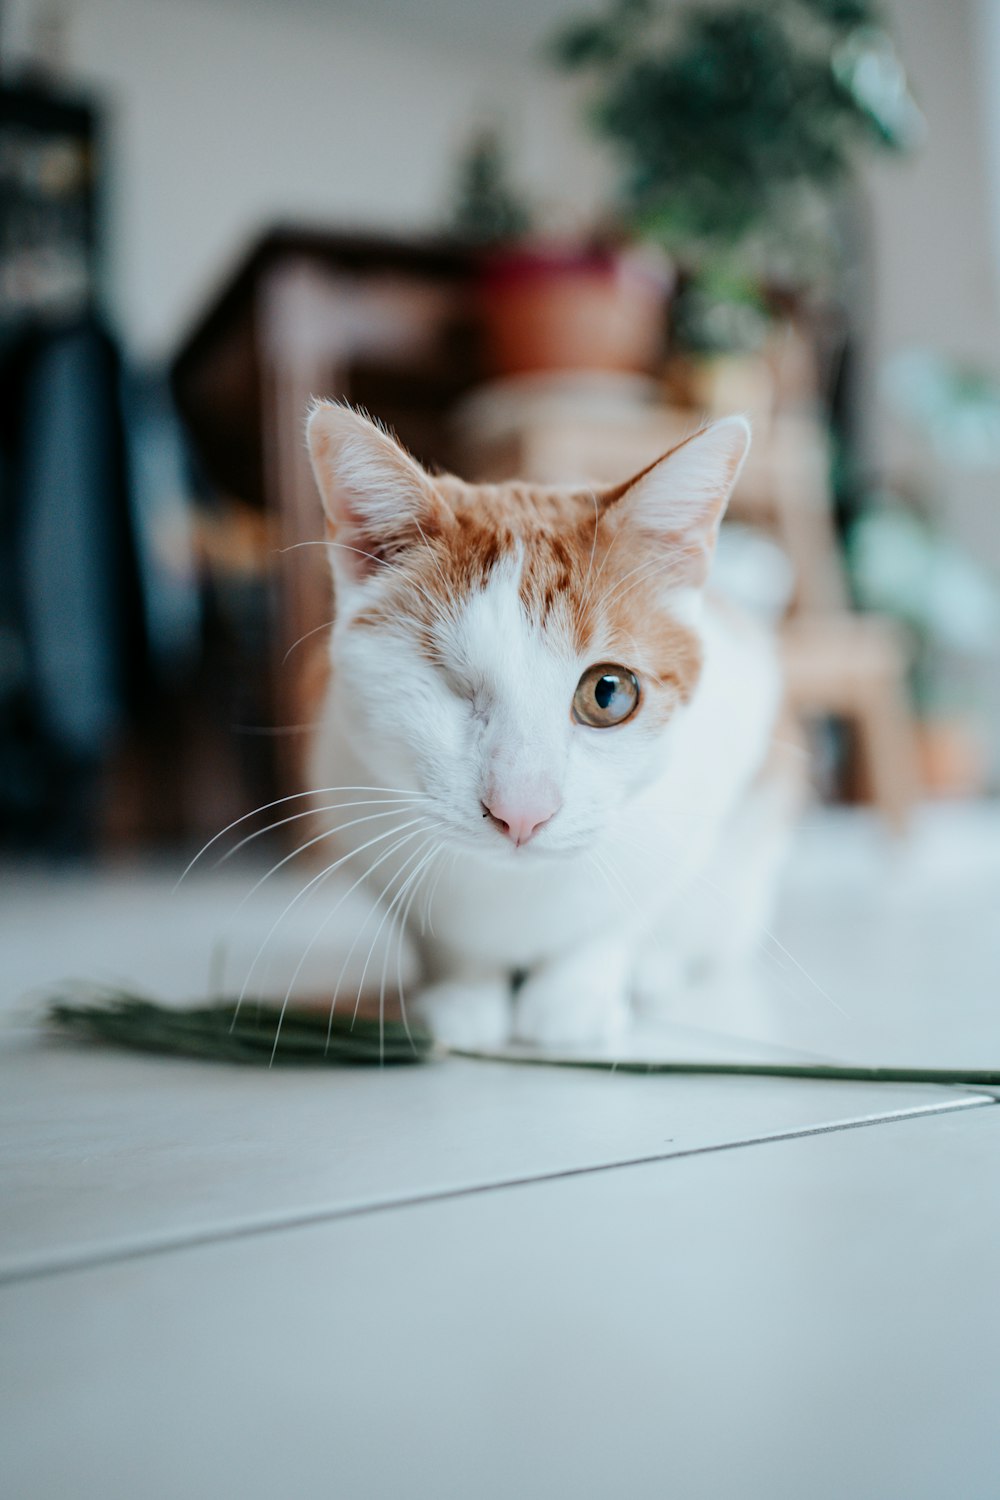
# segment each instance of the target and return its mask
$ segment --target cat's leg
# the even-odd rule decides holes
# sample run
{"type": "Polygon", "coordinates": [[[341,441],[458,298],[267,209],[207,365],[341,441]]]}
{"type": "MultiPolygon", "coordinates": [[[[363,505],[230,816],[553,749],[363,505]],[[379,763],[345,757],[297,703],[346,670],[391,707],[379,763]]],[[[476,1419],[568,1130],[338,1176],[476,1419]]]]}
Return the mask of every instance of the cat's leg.
{"type": "Polygon", "coordinates": [[[631,944],[619,938],[607,938],[580,944],[575,949],[550,960],[530,973],[516,994],[514,1004],[514,1036],[519,1040],[541,1046],[555,1046],[607,1042],[621,1035],[629,1025],[629,979],[631,964],[631,944]]]}
{"type": "Polygon", "coordinates": [[[717,846],[674,909],[655,925],[638,951],[633,976],[633,993],[640,1012],[653,1019],[673,1019],[696,1025],[706,1010],[712,1010],[714,1022],[732,1024],[756,1010],[758,997],[755,972],[791,839],[801,796],[799,766],[787,755],[760,776],[723,828],[717,846]]]}
{"type": "Polygon", "coordinates": [[[418,993],[414,1007],[417,1017],[441,1043],[457,1048],[475,1048],[497,1046],[509,1041],[511,1028],[511,982],[508,973],[484,970],[472,961],[453,959],[446,964],[436,963],[431,971],[441,976],[425,984],[418,993]]]}

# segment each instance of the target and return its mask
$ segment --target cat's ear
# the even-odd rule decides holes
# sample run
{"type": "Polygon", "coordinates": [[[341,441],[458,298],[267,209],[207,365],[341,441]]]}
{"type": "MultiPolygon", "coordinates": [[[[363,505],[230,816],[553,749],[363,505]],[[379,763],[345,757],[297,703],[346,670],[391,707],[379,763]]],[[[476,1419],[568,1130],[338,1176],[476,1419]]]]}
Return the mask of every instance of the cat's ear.
{"type": "Polygon", "coordinates": [[[440,504],[428,474],[388,435],[367,418],[345,406],[324,402],[315,404],[307,421],[307,441],[312,467],[326,515],[334,570],[338,576],[356,581],[371,574],[434,523],[440,504]]]}
{"type": "Polygon", "coordinates": [[[682,587],[697,588],[704,584],[714,550],[719,526],[748,451],[751,437],[749,422],[736,415],[713,423],[695,433],[645,470],[611,500],[611,511],[618,523],[635,529],[651,542],[668,549],[677,563],[670,578],[682,587]]]}

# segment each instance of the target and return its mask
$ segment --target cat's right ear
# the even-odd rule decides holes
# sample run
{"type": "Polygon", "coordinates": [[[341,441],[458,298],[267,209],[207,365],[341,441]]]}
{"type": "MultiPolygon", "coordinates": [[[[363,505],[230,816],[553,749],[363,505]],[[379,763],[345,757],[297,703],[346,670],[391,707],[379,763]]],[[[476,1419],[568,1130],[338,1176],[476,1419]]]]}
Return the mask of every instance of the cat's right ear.
{"type": "Polygon", "coordinates": [[[435,526],[439,502],[428,474],[386,433],[367,418],[342,405],[320,401],[312,408],[307,425],[307,441],[312,467],[326,515],[335,575],[356,582],[376,571],[419,534],[435,526]]]}

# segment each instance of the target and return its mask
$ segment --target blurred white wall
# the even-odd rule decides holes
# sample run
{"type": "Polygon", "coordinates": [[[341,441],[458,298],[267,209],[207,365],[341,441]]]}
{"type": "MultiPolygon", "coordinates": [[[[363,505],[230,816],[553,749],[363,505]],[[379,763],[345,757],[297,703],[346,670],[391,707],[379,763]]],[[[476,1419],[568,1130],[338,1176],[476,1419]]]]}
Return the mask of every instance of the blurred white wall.
{"type": "MultiPolygon", "coordinates": [[[[600,194],[601,162],[581,131],[566,87],[524,63],[516,8],[509,14],[517,47],[475,46],[475,28],[456,26],[453,40],[442,23],[422,36],[417,8],[405,27],[365,20],[370,8],[299,0],[61,0],[55,37],[48,36],[65,77],[103,91],[112,107],[110,225],[112,304],[130,344],[144,356],[169,352],[205,298],[254,235],[277,221],[398,229],[436,226],[447,207],[453,163],[471,128],[485,120],[498,120],[508,131],[520,179],[538,201],[549,201],[554,219],[585,221],[600,194]]],[[[53,15],[51,0],[13,0],[4,21],[11,52],[24,56],[37,46],[38,24],[53,15]]]]}
{"type": "Polygon", "coordinates": [[[928,348],[1000,373],[1000,0],[892,0],[888,10],[928,126],[923,147],[909,159],[881,158],[867,173],[873,257],[869,365],[871,445],[876,465],[928,477],[941,486],[940,505],[958,534],[1000,568],[1000,474],[943,473],[927,476],[927,453],[892,419],[878,395],[878,376],[889,356],[908,347],[928,348]]]}

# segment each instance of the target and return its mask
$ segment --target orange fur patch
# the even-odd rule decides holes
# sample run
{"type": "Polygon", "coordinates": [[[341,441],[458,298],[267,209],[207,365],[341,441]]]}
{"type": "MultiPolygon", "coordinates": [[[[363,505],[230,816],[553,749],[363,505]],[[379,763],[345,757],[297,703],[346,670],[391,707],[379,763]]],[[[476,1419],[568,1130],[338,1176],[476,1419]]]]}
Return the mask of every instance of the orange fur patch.
{"type": "Polygon", "coordinates": [[[573,487],[545,487],[519,483],[475,486],[446,475],[433,480],[436,500],[408,547],[391,559],[388,584],[379,600],[357,616],[354,623],[362,628],[406,621],[416,627],[425,652],[434,656],[434,625],[440,612],[485,586],[497,565],[519,547],[523,557],[519,591],[527,616],[539,625],[565,628],[583,658],[600,649],[606,660],[618,660],[636,671],[663,715],[691,696],[701,671],[701,647],[695,634],[663,608],[661,586],[664,575],[687,562],[666,544],[656,547],[621,521],[616,505],[629,486],[597,491],[573,487]]]}

